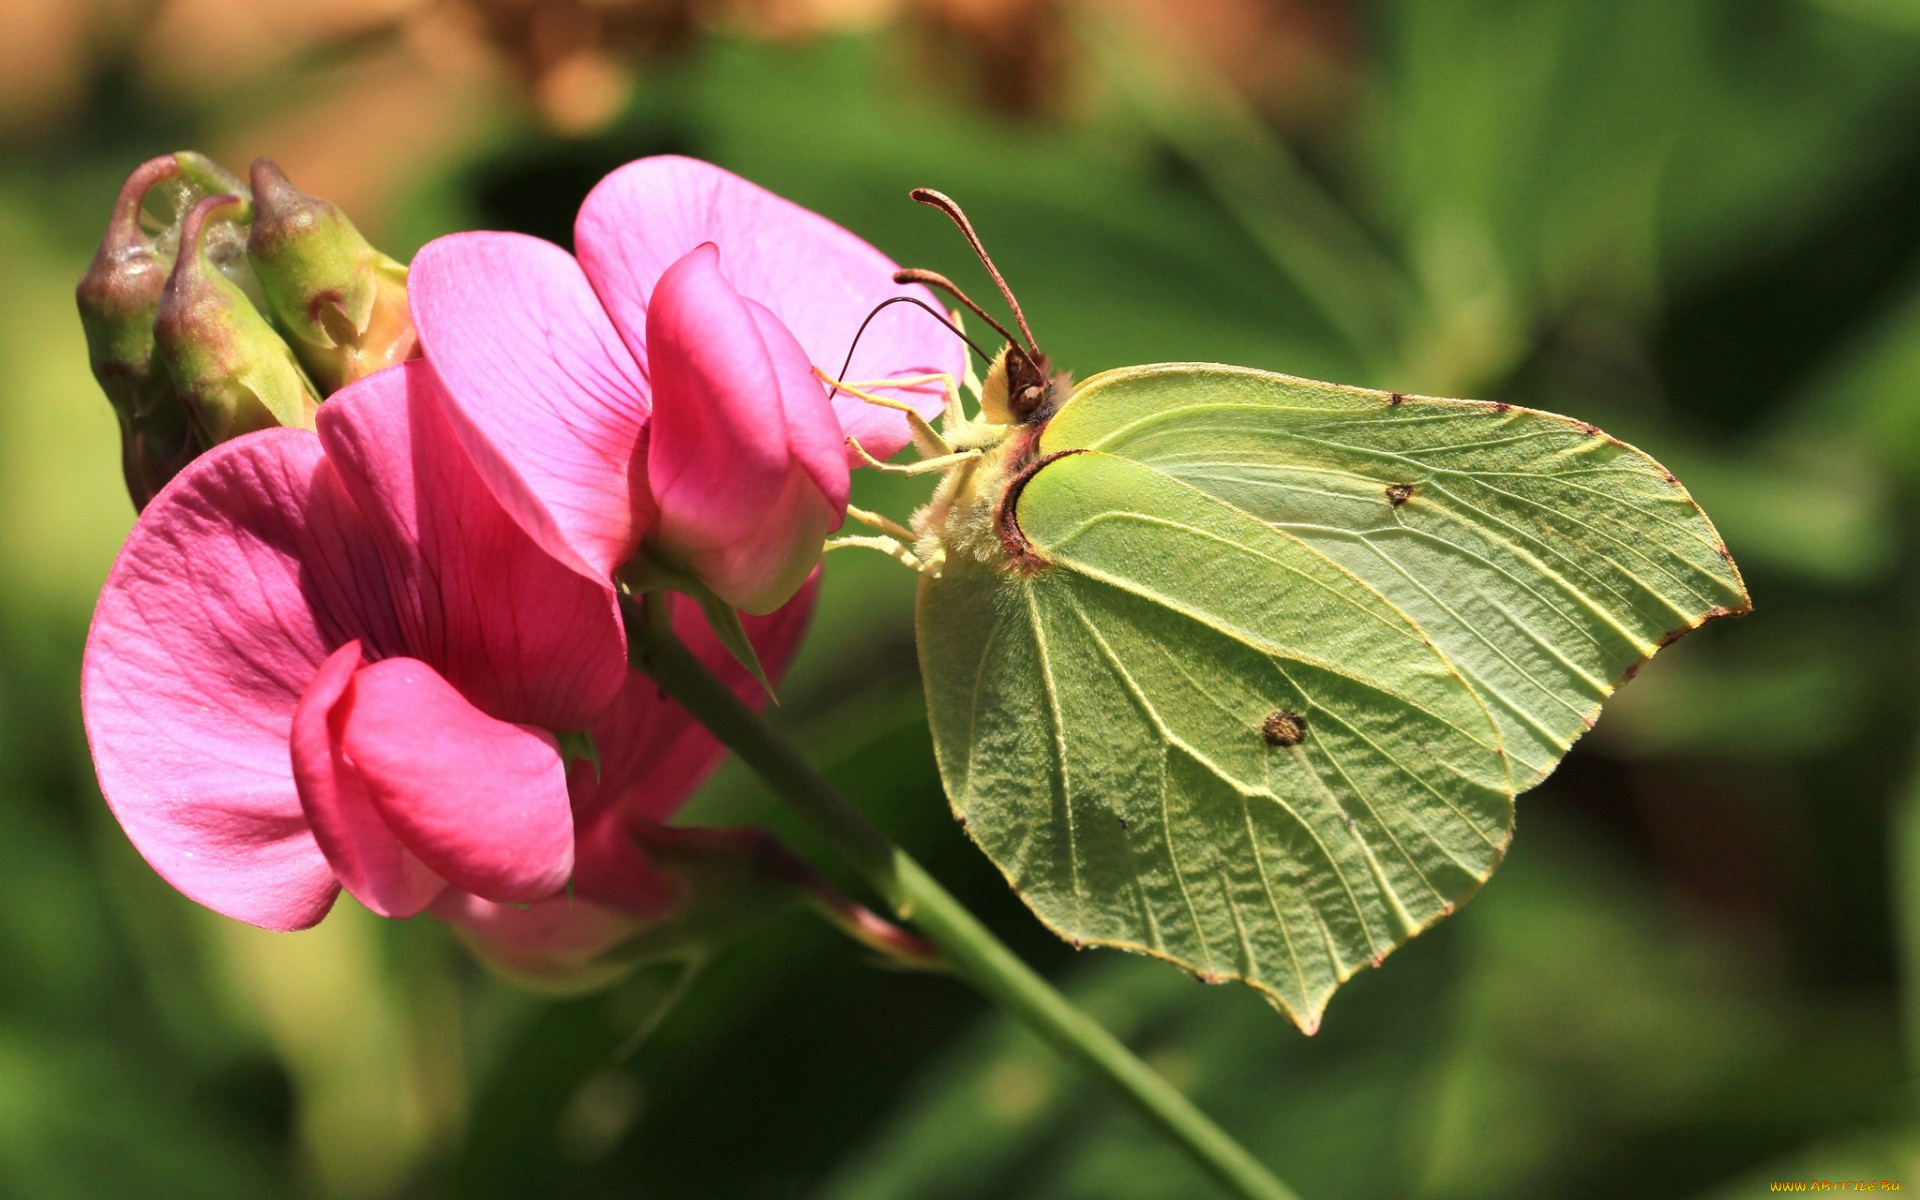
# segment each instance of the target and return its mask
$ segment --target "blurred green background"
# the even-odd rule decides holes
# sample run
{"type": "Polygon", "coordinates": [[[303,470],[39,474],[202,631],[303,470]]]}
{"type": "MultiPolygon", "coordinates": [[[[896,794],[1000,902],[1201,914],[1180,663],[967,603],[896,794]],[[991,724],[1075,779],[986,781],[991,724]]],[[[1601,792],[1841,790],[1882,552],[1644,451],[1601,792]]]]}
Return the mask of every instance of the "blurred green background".
{"type": "MultiPolygon", "coordinates": [[[[1211,1195],[1175,1152],[953,981],[874,970],[852,946],[799,915],[770,924],[721,957],[639,1048],[625,1052],[669,982],[646,974],[597,997],[555,1003],[488,979],[431,922],[381,923],[345,901],[315,932],[273,936],[211,916],[173,893],[136,857],[99,801],[78,721],[76,676],[92,599],[130,522],[110,410],[90,379],[71,296],[122,176],[142,158],[192,145],[239,169],[264,152],[398,255],[459,227],[517,228],[567,242],[573,209],[602,172],[662,150],[704,156],[839,219],[902,261],[978,281],[960,239],[904,192],[936,185],[967,205],[1055,360],[1078,371],[1168,359],[1218,360],[1412,392],[1498,399],[1580,415],[1665,460],[1712,514],[1747,575],[1757,612],[1693,636],[1649,666],[1547,784],[1522,798],[1515,851],[1472,906],[1345,988],[1311,1040],[1249,994],[1105,951],[1075,955],[1043,933],[948,819],[931,759],[911,646],[911,577],[880,555],[835,555],[819,620],[777,716],[857,803],[1308,1197],[1751,1196],[1775,1179],[1890,1179],[1920,1187],[1913,1107],[1920,1031],[1920,600],[1920,5],[1911,0],[1129,0],[1114,5],[1043,0],[349,0],[0,0],[0,713],[0,1196],[445,1197],[1147,1198],[1211,1195]]],[[[697,820],[769,823],[815,851],[747,775],[729,766],[694,806],[697,820]]],[[[903,516],[928,485],[862,477],[856,502],[903,516]]]]}

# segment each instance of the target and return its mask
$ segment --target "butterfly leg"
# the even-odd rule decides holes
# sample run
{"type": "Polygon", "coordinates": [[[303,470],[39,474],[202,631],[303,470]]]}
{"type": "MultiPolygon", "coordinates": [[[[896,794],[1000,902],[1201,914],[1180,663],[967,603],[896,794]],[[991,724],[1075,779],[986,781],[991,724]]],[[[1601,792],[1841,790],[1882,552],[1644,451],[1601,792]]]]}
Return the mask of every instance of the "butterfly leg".
{"type": "Polygon", "coordinates": [[[824,551],[853,547],[866,548],[880,551],[918,572],[927,573],[930,567],[912,551],[906,543],[889,536],[850,535],[827,540],[824,551]]]}
{"type": "Polygon", "coordinates": [[[862,447],[856,438],[848,437],[846,443],[864,465],[887,474],[918,475],[940,471],[980,457],[981,451],[969,450],[953,452],[911,463],[895,464],[884,462],[874,457],[862,447]]]}
{"type": "MultiPolygon", "coordinates": [[[[960,385],[952,375],[941,372],[891,379],[868,381],[853,381],[846,386],[868,392],[881,388],[893,388],[904,389],[919,388],[931,383],[939,383],[946,395],[940,416],[942,429],[949,431],[967,422],[965,407],[961,401],[960,385]]],[[[862,396],[868,400],[889,407],[898,407],[882,398],[862,396]]],[[[975,387],[976,396],[979,389],[975,387]]]]}
{"type": "Polygon", "coordinates": [[[897,379],[849,383],[834,379],[817,366],[813,372],[822,382],[874,405],[902,412],[907,418],[915,446],[923,458],[931,459],[954,454],[954,448],[910,404],[875,394],[867,389],[884,386],[891,387],[913,386],[938,381],[943,383],[948,405],[957,403],[957,386],[950,375],[942,373],[897,379]]]}
{"type": "Polygon", "coordinates": [[[906,527],[881,514],[862,509],[849,505],[846,510],[849,517],[909,545],[916,541],[916,535],[906,527]]]}
{"type": "MultiPolygon", "coordinates": [[[[939,383],[946,396],[946,403],[950,406],[957,402],[959,391],[957,382],[953,376],[944,372],[934,372],[920,375],[876,380],[860,380],[839,382],[843,390],[858,389],[869,391],[882,387],[901,389],[921,388],[928,384],[939,383]]],[[[898,402],[883,399],[875,401],[890,406],[895,406],[898,402]]],[[[830,384],[836,381],[827,379],[830,384]]]]}

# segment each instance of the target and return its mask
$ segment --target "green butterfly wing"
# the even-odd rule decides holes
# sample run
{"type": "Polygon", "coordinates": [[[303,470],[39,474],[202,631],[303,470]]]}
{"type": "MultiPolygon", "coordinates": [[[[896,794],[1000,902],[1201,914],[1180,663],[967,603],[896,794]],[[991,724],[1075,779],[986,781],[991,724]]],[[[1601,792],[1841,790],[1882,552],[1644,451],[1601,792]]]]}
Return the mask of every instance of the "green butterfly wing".
{"type": "Polygon", "coordinates": [[[1243,979],[1311,1030],[1337,984],[1447,913],[1490,875],[1510,837],[1514,783],[1531,784],[1589,722],[1600,696],[1670,635],[1746,600],[1707,520],[1651,459],[1561,418],[1480,404],[1403,398],[1224,367],[1169,365],[1106,373],[1084,383],[1042,433],[1033,470],[1003,507],[1032,552],[1022,561],[956,552],[919,593],[920,646],[937,756],[956,814],[1038,915],[1071,942],[1131,948],[1171,960],[1210,980],[1243,979]]]}
{"type": "Polygon", "coordinates": [[[1675,478],[1650,457],[1580,421],[1502,404],[1400,396],[1227,366],[1164,364],[1109,372],[1087,381],[1044,432],[1040,450],[1094,449],[1140,462],[1290,534],[1346,568],[1410,616],[1479,693],[1496,720],[1522,792],[1546,776],[1625,675],[1661,647],[1709,619],[1748,610],[1742,579],[1714,527],[1675,478]]]}

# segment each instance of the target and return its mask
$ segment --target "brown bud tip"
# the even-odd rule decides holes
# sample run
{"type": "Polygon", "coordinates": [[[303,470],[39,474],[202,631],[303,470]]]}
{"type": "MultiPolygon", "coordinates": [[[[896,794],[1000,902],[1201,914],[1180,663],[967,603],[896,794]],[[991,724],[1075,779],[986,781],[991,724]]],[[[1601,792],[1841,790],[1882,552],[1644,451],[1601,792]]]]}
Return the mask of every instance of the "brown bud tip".
{"type": "Polygon", "coordinates": [[[177,176],[178,167],[173,155],[144,162],[130,174],[120,190],[98,250],[76,287],[76,302],[88,348],[89,366],[117,415],[122,432],[123,456],[130,492],[138,508],[179,468],[185,420],[166,372],[154,364],[154,322],[171,266],[171,259],[142,228],[141,217],[147,194],[156,186],[177,176]]]}
{"type": "MultiPolygon", "coordinates": [[[[122,464],[130,496],[139,509],[194,457],[202,445],[168,359],[158,346],[185,221],[197,200],[211,192],[235,193],[244,186],[204,156],[184,151],[147,160],[129,175],[120,190],[95,257],[76,287],[76,299],[95,377],[114,406],[122,438],[122,464]]],[[[198,270],[199,248],[212,207],[196,216],[187,238],[190,277],[198,270]]]]}
{"type": "Polygon", "coordinates": [[[168,267],[141,226],[141,210],[148,192],[159,182],[178,177],[178,168],[173,155],[148,160],[133,171],[122,186],[95,257],[75,290],[84,317],[118,318],[144,315],[149,320],[165,281],[168,267]]]}
{"type": "Polygon", "coordinates": [[[256,211],[249,248],[254,255],[272,249],[274,244],[299,235],[322,224],[340,222],[345,219],[335,205],[297,190],[273,160],[263,157],[255,160],[249,173],[256,211]]]}

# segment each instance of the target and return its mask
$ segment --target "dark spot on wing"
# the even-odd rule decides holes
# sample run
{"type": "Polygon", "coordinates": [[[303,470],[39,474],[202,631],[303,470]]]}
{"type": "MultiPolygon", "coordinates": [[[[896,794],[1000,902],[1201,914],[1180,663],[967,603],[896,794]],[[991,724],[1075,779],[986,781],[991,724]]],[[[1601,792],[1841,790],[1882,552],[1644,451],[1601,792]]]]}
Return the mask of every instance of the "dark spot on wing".
{"type": "Polygon", "coordinates": [[[1414,490],[1414,485],[1409,483],[1397,483],[1388,486],[1384,491],[1391,506],[1397,508],[1403,505],[1412,497],[1414,490]]]}
{"type": "Polygon", "coordinates": [[[1389,406],[1397,406],[1405,402],[1406,397],[1403,393],[1394,392],[1390,394],[1388,402],[1389,406]]]}
{"type": "Polygon", "coordinates": [[[1261,735],[1268,745],[1276,747],[1291,747],[1299,745],[1306,736],[1307,723],[1304,715],[1288,710],[1281,709],[1269,713],[1261,725],[1261,735]]]}

